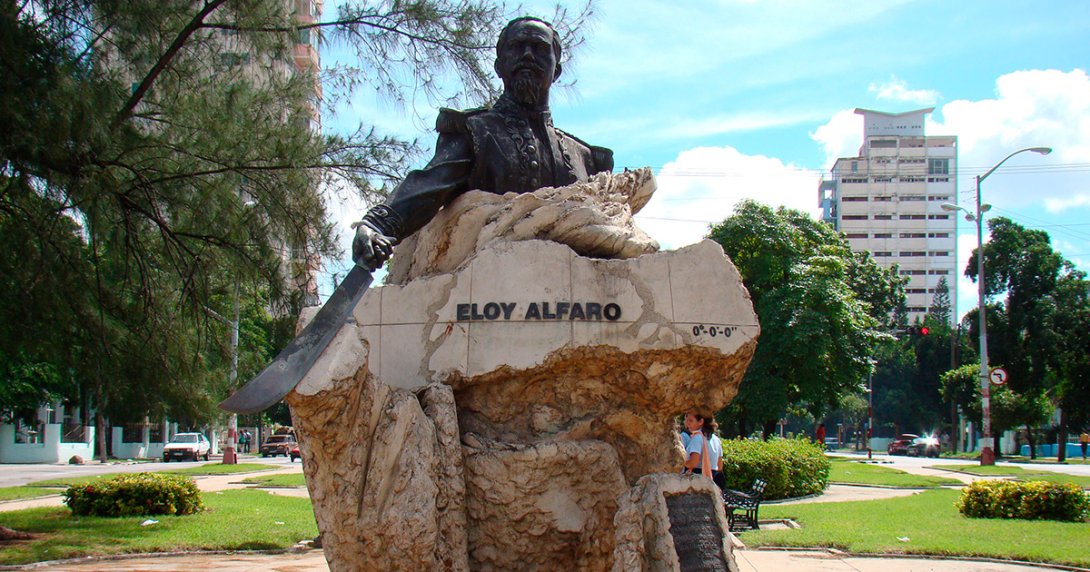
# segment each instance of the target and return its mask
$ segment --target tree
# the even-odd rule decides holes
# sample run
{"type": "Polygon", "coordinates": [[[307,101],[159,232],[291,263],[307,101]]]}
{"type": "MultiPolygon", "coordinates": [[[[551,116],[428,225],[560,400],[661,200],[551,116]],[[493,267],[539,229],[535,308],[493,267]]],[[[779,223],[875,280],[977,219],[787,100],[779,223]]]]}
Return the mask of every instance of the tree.
{"type": "MultiPolygon", "coordinates": [[[[224,311],[238,284],[244,297],[261,294],[270,309],[289,315],[301,302],[290,286],[293,262],[338,254],[325,213],[323,188],[349,186],[371,199],[379,198],[418,150],[412,143],[388,137],[363,124],[350,136],[324,135],[309,127],[317,119],[315,87],[321,81],[323,99],[333,102],[366,85],[398,100],[421,94],[446,102],[453,91],[477,104],[494,93],[489,62],[502,7],[479,1],[430,0],[352,3],[327,9],[336,17],[312,23],[298,19],[280,2],[208,0],[33,0],[0,4],[0,222],[0,247],[18,256],[5,257],[4,325],[0,330],[0,362],[13,372],[44,364],[56,372],[68,372],[98,409],[100,445],[105,443],[105,416],[120,420],[154,410],[199,423],[213,416],[212,404],[225,396],[226,359],[221,328],[208,311],[224,311]],[[306,48],[306,37],[321,31],[330,42],[344,42],[360,59],[357,67],[321,70],[294,66],[293,51],[306,48]],[[300,254],[286,262],[281,250],[300,254]]],[[[582,41],[578,29],[589,11],[570,17],[559,11],[555,20],[571,46],[582,41]]],[[[48,393],[44,377],[32,382],[48,393]]]]}
{"type": "MultiPolygon", "coordinates": [[[[1074,320],[1079,304],[1078,284],[1085,276],[1052,247],[1049,236],[1045,231],[1027,229],[1002,216],[989,220],[992,238],[984,248],[985,272],[985,290],[990,296],[1006,292],[1005,303],[988,313],[989,361],[1004,364],[1010,375],[1010,387],[1019,394],[1036,395],[1054,391],[1057,386],[1072,387],[1063,377],[1064,366],[1060,362],[1078,363],[1078,355],[1060,351],[1069,346],[1066,339],[1070,334],[1056,326],[1074,320]],[[1059,293],[1062,283],[1069,291],[1059,293]]],[[[1059,439],[1066,442],[1066,419],[1061,415],[1059,439]]],[[[970,264],[966,269],[966,275],[978,280],[976,265],[970,264]]],[[[1079,369],[1075,368],[1067,368],[1077,378],[1079,369]]],[[[1065,453],[1061,446],[1060,461],[1065,453]]]]}
{"type": "Polygon", "coordinates": [[[768,435],[789,404],[804,407],[816,418],[835,407],[845,393],[859,392],[882,328],[891,324],[898,309],[904,307],[903,281],[894,270],[881,269],[867,254],[852,253],[846,240],[829,226],[802,213],[781,207],[775,210],[749,200],[737,204],[734,215],[711,229],[710,237],[721,245],[739,270],[752,299],[762,327],[761,339],[737,396],[725,413],[737,425],[739,434],[746,434],[754,422],[768,435]]]}
{"type": "MultiPolygon", "coordinates": [[[[990,387],[990,405],[993,433],[996,437],[994,448],[997,454],[1000,450],[998,446],[998,436],[1004,431],[1021,426],[1025,427],[1030,438],[1031,457],[1036,458],[1035,445],[1032,439],[1031,428],[1047,420],[1052,406],[1043,394],[1035,391],[1017,392],[1008,385],[990,387]]],[[[982,398],[979,373],[980,364],[968,364],[942,374],[942,391],[944,398],[955,403],[978,425],[982,422],[982,398]]]]}

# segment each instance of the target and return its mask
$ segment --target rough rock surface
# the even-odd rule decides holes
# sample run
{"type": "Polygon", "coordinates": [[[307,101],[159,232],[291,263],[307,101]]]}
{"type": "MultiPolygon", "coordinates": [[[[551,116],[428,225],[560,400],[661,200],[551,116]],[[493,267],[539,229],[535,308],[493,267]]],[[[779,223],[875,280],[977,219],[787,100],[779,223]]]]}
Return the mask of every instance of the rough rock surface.
{"type": "Polygon", "coordinates": [[[301,441],[306,475],[332,570],[610,570],[618,551],[615,517],[620,497],[647,474],[677,470],[682,459],[672,419],[686,410],[717,410],[732,399],[755,349],[760,326],[737,271],[716,243],[708,241],[671,252],[652,252],[657,247],[631,224],[631,214],[644,205],[654,185],[648,171],[596,176],[591,182],[509,197],[467,192],[419,233],[421,248],[408,241],[399,246],[388,285],[369,290],[324,354],[288,398],[301,441]]]}
{"type": "Polygon", "coordinates": [[[333,381],[326,390],[312,396],[293,392],[287,398],[302,446],[303,466],[326,556],[332,571],[385,570],[468,570],[462,465],[453,397],[448,387],[437,384],[423,388],[419,398],[411,392],[386,386],[360,368],[358,376],[333,381]]]}
{"type": "Polygon", "coordinates": [[[614,551],[613,521],[618,493],[626,488],[620,469],[616,451],[606,443],[598,441],[555,441],[526,445],[513,445],[493,442],[468,434],[464,448],[467,486],[466,507],[469,523],[470,568],[475,571],[552,570],[607,571],[614,551]]]}
{"type": "Polygon", "coordinates": [[[643,168],[614,175],[604,172],[583,182],[560,188],[547,187],[530,193],[501,195],[478,191],[464,193],[440,211],[427,226],[408,238],[395,249],[386,284],[405,284],[414,279],[448,273],[456,269],[473,255],[498,242],[540,239],[567,245],[579,255],[602,258],[630,258],[658,250],[658,244],[633,223],[632,216],[643,208],[655,190],[655,182],[649,168],[643,168]]]}
{"type": "Polygon", "coordinates": [[[709,479],[699,476],[685,476],[673,474],[655,474],[643,477],[619,499],[619,507],[614,520],[616,532],[615,550],[612,565],[612,572],[672,572],[680,570],[677,549],[671,529],[666,500],[669,496],[684,494],[704,494],[710,496],[715,510],[714,517],[723,540],[722,553],[730,571],[738,572],[725,513],[719,490],[709,479]]]}

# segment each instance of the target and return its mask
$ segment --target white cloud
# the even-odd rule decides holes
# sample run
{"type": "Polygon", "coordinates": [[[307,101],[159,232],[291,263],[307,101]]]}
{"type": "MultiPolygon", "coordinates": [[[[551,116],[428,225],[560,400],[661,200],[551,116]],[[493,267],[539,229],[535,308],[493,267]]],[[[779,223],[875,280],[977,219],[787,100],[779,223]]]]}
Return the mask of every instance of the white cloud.
{"type": "Polygon", "coordinates": [[[824,170],[830,169],[839,157],[857,157],[862,141],[863,125],[863,116],[854,113],[854,109],[840,110],[827,122],[808,135],[821,146],[825,155],[824,170]]]}
{"type": "Polygon", "coordinates": [[[1008,209],[1043,203],[1056,210],[1090,205],[1090,174],[1071,166],[1090,162],[1090,78],[1084,70],[1076,69],[1069,72],[1054,70],[1034,70],[1013,72],[999,77],[996,82],[996,98],[977,101],[956,100],[941,107],[942,120],[929,120],[926,130],[934,134],[954,134],[959,137],[960,186],[967,191],[973,190],[973,176],[983,173],[1012,152],[1026,147],[1049,146],[1055,150],[1051,155],[1043,156],[1028,153],[1010,160],[986,182],[985,200],[1008,209]]]}
{"type": "Polygon", "coordinates": [[[1050,213],[1056,214],[1072,208],[1081,207],[1090,207],[1090,195],[1084,194],[1066,198],[1047,198],[1045,201],[1045,208],[1050,213]]]}
{"type": "Polygon", "coordinates": [[[932,104],[939,100],[940,95],[936,90],[914,89],[909,89],[907,82],[895,76],[891,76],[889,81],[882,83],[870,83],[868,91],[875,94],[877,99],[926,105],[932,104]]]}
{"type": "Polygon", "coordinates": [[[763,156],[746,155],[731,147],[700,147],[681,152],[676,159],[665,165],[658,176],[659,188],[652,200],[637,217],[639,226],[648,232],[667,250],[697,242],[708,233],[709,223],[718,223],[732,214],[734,206],[742,199],[749,198],[773,206],[786,206],[817,216],[817,190],[819,177],[812,172],[782,163],[779,159],[763,156]]]}
{"type": "Polygon", "coordinates": [[[962,224],[961,228],[963,232],[957,236],[957,264],[954,270],[957,281],[957,308],[960,313],[958,317],[960,319],[966,313],[977,306],[977,285],[969,277],[965,276],[964,272],[973,256],[974,250],[977,246],[974,223],[962,224]],[[966,227],[972,227],[972,232],[964,233],[966,227]]]}

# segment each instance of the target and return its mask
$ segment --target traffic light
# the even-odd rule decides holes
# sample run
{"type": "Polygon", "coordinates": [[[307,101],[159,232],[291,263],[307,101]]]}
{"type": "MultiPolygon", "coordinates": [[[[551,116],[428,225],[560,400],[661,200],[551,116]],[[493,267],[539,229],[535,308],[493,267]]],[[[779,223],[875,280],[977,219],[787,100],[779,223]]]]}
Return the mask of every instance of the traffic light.
{"type": "Polygon", "coordinates": [[[929,327],[925,326],[908,326],[907,333],[912,336],[925,336],[929,335],[930,331],[929,327]]]}

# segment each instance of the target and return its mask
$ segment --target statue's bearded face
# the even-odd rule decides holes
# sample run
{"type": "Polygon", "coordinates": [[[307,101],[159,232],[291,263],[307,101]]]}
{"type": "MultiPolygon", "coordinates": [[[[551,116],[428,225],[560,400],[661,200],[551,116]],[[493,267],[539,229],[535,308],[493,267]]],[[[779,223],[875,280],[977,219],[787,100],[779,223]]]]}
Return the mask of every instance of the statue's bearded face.
{"type": "Polygon", "coordinates": [[[547,100],[548,91],[559,72],[557,58],[553,43],[556,39],[552,30],[540,22],[532,21],[526,21],[518,23],[508,31],[506,40],[499,46],[495,66],[498,74],[504,83],[505,90],[517,100],[525,104],[534,105],[547,100]]]}

